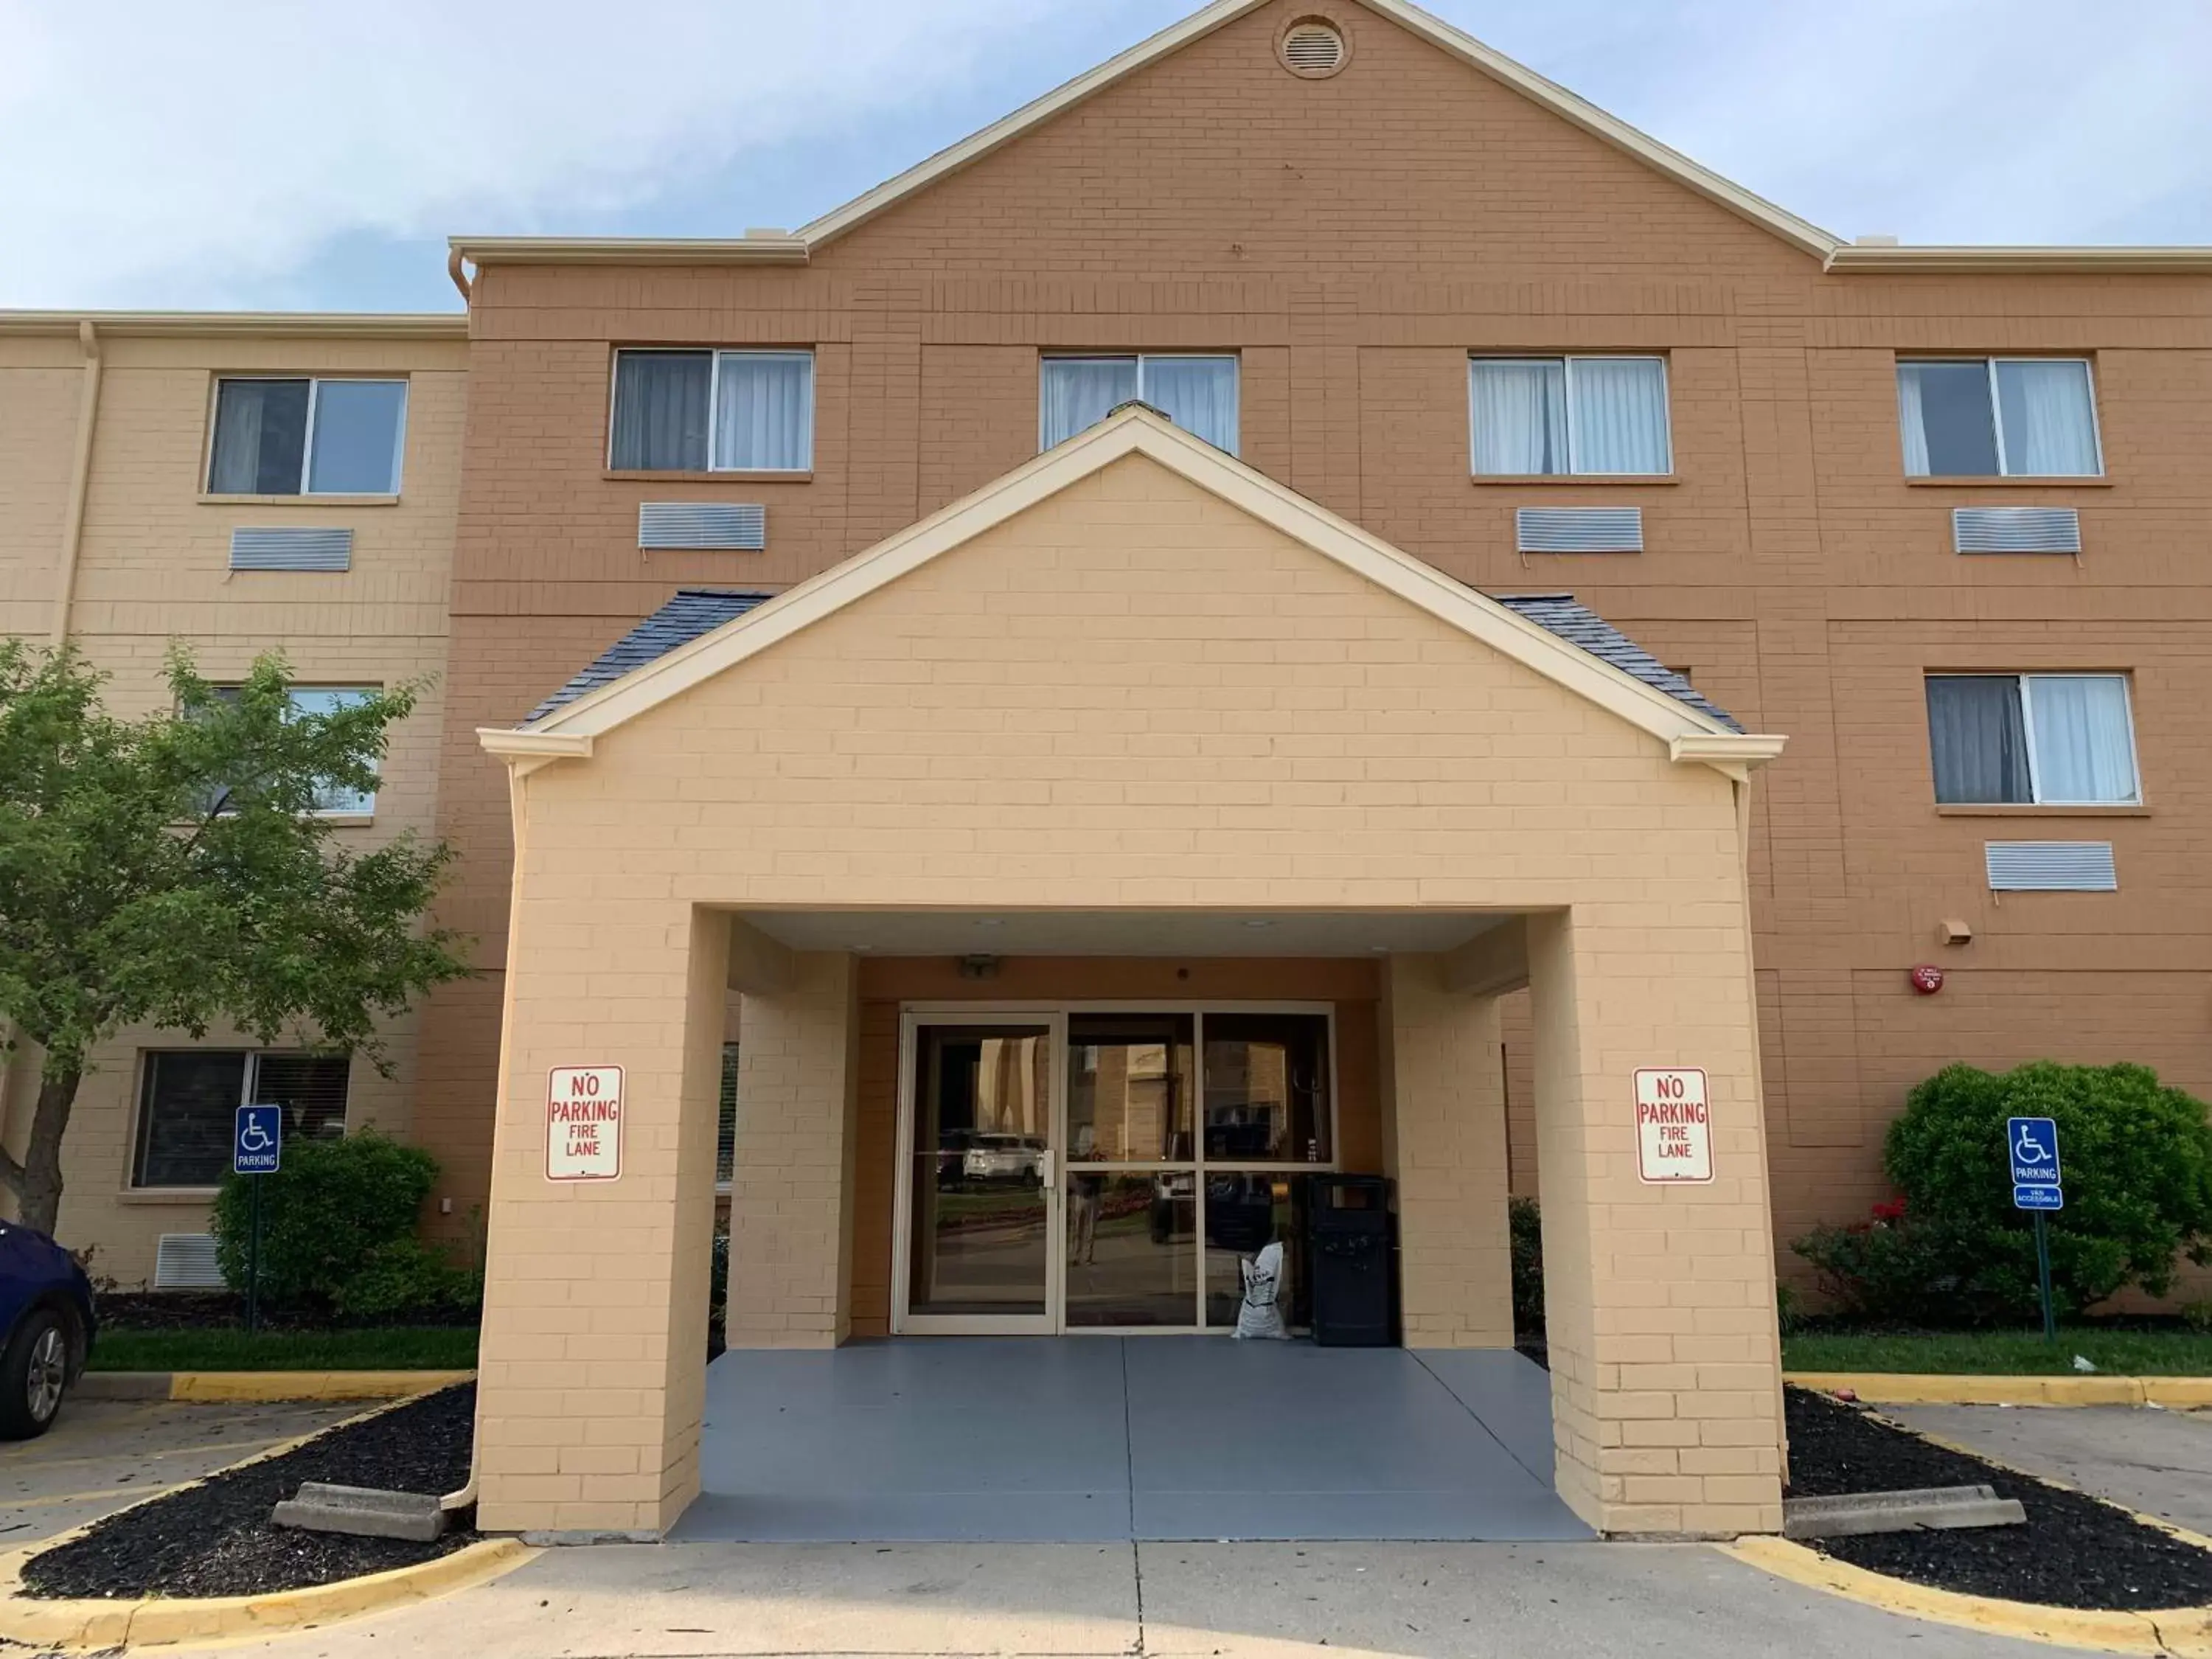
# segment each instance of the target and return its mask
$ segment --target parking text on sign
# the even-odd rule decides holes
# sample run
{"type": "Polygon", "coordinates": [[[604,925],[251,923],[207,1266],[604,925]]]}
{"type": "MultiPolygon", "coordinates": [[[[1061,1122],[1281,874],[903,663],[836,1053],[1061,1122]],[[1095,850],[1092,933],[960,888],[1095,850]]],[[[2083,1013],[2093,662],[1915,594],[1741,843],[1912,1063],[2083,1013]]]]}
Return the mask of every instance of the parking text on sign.
{"type": "Polygon", "coordinates": [[[619,1066],[555,1067],[550,1074],[546,1134],[547,1177],[554,1181],[607,1181],[619,1177],[623,1107],[623,1070],[619,1066]]]}
{"type": "Polygon", "coordinates": [[[1706,1073],[1700,1068],[1651,1069],[1634,1073],[1640,1177],[1644,1182],[1710,1182],[1713,1178],[1706,1073]]]}

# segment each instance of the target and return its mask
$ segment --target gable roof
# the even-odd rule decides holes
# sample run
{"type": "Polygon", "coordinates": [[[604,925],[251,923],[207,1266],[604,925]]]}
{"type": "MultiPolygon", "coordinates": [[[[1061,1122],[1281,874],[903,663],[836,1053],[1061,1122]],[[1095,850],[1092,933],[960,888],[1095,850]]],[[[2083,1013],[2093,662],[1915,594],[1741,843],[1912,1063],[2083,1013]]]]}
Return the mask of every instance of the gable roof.
{"type": "MultiPolygon", "coordinates": [[[[686,588],[677,592],[525,717],[517,729],[527,727],[589,693],[653,662],[760,605],[773,596],[760,591],[686,588]]],[[[1684,676],[1666,667],[1635,641],[1566,593],[1493,595],[1498,603],[1738,732],[1741,724],[1700,693],[1684,676]]]]}
{"type": "MultiPolygon", "coordinates": [[[[564,700],[557,694],[520,728],[479,728],[479,742],[489,752],[515,760],[589,757],[594,739],[823,619],[1126,457],[1139,453],[1357,574],[1668,744],[1675,759],[1703,761],[1736,773],[1779,755],[1783,738],[1741,733],[1724,713],[1659,683],[1668,672],[1583,608],[1553,596],[1530,608],[1584,635],[1581,640],[1462,585],[1176,427],[1143,404],[1130,405],[960,501],[770,599],[752,601],[726,620],[564,700]]],[[[650,619],[627,638],[641,655],[658,641],[711,618],[713,605],[735,599],[696,590],[677,620],[650,619]]]]}
{"type": "MultiPolygon", "coordinates": [[[[1407,0],[1346,0],[1398,26],[1590,135],[1823,263],[1824,269],[1853,270],[2120,270],[2212,271],[2212,247],[2155,246],[2027,247],[1914,246],[1851,243],[1766,200],[1407,0]]],[[[1200,9],[800,228],[719,239],[455,237],[449,241],[457,276],[460,258],[474,262],[712,263],[805,264],[814,248],[828,244],[945,178],[988,156],[1067,110],[1264,5],[1270,0],[1213,0],[1200,9]]]]}
{"type": "Polygon", "coordinates": [[[1736,732],[1744,730],[1735,717],[1705,696],[1685,676],[1664,665],[1625,634],[1567,593],[1492,595],[1500,604],[1644,683],[1690,706],[1736,732]]]}
{"type": "Polygon", "coordinates": [[[660,658],[769,600],[770,592],[680,587],[671,599],[636,625],[536,707],[519,724],[526,727],[587,695],[660,658]]]}

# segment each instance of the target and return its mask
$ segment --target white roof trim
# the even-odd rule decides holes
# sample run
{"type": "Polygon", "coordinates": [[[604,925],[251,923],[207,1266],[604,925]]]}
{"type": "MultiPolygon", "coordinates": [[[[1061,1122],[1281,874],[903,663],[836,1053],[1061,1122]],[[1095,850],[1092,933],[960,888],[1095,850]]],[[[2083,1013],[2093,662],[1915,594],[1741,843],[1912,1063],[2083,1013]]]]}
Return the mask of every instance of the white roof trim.
{"type": "MultiPolygon", "coordinates": [[[[1131,454],[1145,456],[1373,583],[1670,745],[1687,744],[1682,757],[1727,768],[1771,757],[1746,750],[1753,741],[1340,518],[1141,407],[1130,407],[1064,442],[974,494],[521,730],[479,732],[483,746],[494,754],[588,757],[592,739],[683,694],[1131,454]],[[1698,747],[1717,741],[1723,752],[1709,755],[1698,747]]],[[[1778,753],[1779,738],[1756,738],[1778,753]]]]}

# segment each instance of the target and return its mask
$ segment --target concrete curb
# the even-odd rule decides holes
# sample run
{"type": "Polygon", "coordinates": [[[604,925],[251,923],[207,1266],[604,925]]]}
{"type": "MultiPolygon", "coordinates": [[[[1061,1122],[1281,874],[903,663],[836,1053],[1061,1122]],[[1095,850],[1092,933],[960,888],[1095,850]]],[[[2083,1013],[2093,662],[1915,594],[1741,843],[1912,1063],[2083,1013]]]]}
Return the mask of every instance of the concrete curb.
{"type": "Polygon", "coordinates": [[[1911,1583],[1826,1557],[1802,1545],[1773,1537],[1748,1536],[1715,1547],[1738,1560],[1792,1583],[1904,1615],[2020,1639],[2118,1654],[2186,1659],[2212,1659],[2212,1607],[2203,1607],[2132,1613],[2060,1608],[1967,1595],[1911,1583]]]}
{"type": "Polygon", "coordinates": [[[1848,1389],[1866,1403],[1902,1405],[2003,1405],[2029,1407],[2155,1406],[2172,1409],[2212,1408],[2212,1376],[2025,1376],[1841,1372],[1787,1372],[1784,1380],[1790,1385],[1829,1393],[1848,1389]]]}
{"type": "Polygon", "coordinates": [[[129,1601],[92,1599],[36,1600],[20,1594],[20,1566],[31,1550],[10,1559],[0,1584],[0,1638],[37,1647],[98,1650],[129,1645],[238,1641],[279,1634],[417,1602],[489,1581],[519,1567],[539,1553],[514,1538],[485,1539],[431,1561],[337,1583],[257,1596],[198,1599],[151,1597],[129,1601]]]}
{"type": "Polygon", "coordinates": [[[266,1403],[296,1401],[401,1399],[474,1379],[475,1370],[342,1370],[338,1371],[175,1372],[85,1372],[73,1388],[77,1398],[103,1400],[163,1400],[204,1402],[266,1403]]]}

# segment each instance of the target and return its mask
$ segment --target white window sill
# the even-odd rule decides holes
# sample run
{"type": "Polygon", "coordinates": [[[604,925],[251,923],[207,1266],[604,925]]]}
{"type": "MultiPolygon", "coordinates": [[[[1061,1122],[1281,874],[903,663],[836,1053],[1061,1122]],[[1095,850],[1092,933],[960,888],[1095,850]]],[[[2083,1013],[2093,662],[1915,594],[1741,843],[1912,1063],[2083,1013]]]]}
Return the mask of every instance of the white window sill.
{"type": "Polygon", "coordinates": [[[1676,486],[1684,482],[1680,475],[1569,474],[1471,475],[1471,483],[1477,486],[1554,487],[1562,486],[1676,486]]]}
{"type": "Polygon", "coordinates": [[[2027,489],[2039,490],[2066,488],[2112,488],[2114,481],[2104,475],[2013,476],[1907,476],[1904,482],[1910,487],[1948,489],[2027,489]]]}
{"type": "Polygon", "coordinates": [[[200,1188],[128,1188],[118,1193],[115,1199],[118,1203],[137,1206],[163,1206],[205,1207],[212,1204],[218,1195],[219,1188],[215,1187],[200,1188]]]}
{"type": "Polygon", "coordinates": [[[606,480],[664,483],[810,483],[815,477],[811,469],[776,470],[769,469],[693,470],[607,469],[602,474],[606,480]]]}
{"type": "Polygon", "coordinates": [[[277,495],[232,495],[202,493],[196,499],[200,504],[229,506],[312,507],[388,507],[399,505],[402,498],[398,493],[375,494],[301,493],[277,495]]]}
{"type": "Polygon", "coordinates": [[[1938,816],[1969,817],[2042,818],[2065,817],[2146,817],[2152,815],[2149,808],[2141,804],[2100,804],[1958,803],[1936,805],[1938,816]]]}

